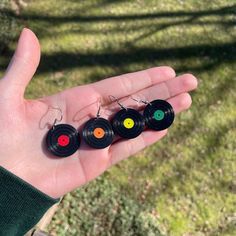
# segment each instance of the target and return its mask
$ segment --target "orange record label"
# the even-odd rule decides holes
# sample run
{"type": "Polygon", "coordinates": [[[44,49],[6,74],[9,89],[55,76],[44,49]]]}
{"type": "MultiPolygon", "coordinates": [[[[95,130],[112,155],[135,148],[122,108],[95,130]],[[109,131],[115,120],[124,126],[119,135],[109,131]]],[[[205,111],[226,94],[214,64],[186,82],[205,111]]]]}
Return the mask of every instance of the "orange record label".
{"type": "Polygon", "coordinates": [[[105,133],[105,131],[101,128],[95,128],[93,132],[94,136],[99,139],[104,137],[105,133]]]}

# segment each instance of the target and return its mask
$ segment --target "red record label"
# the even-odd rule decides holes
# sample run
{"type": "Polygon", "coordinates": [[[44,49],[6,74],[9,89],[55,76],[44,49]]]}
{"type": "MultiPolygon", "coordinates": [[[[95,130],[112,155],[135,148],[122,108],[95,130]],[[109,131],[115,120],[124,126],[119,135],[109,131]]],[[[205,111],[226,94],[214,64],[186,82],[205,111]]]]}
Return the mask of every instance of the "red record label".
{"type": "Polygon", "coordinates": [[[58,138],[58,143],[60,146],[64,146],[63,147],[68,145],[70,141],[68,136],[66,135],[60,135],[58,138]]]}

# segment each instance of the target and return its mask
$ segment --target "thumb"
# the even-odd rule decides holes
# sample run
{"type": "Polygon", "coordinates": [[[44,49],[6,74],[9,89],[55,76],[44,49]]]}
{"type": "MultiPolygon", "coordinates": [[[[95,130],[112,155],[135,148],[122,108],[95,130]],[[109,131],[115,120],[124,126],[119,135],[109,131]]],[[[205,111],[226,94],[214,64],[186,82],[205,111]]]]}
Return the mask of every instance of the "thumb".
{"type": "Polygon", "coordinates": [[[4,88],[1,92],[4,97],[7,98],[21,100],[23,99],[24,93],[27,85],[33,76],[38,66],[40,59],[40,47],[39,42],[37,38],[34,33],[30,30],[25,28],[21,33],[16,50],[1,82],[4,88]]]}

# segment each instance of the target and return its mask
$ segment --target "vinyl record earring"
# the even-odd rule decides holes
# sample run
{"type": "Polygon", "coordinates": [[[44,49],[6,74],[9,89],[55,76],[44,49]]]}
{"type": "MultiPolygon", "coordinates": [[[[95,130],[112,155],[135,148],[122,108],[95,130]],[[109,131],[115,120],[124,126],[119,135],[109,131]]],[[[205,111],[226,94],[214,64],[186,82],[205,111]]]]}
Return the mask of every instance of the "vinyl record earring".
{"type": "MultiPolygon", "coordinates": [[[[58,109],[61,113],[61,117],[59,120],[55,119],[52,127],[48,132],[46,137],[46,141],[47,149],[54,155],[60,157],[67,157],[75,153],[78,149],[80,145],[80,138],[79,134],[76,129],[72,126],[68,124],[55,124],[60,121],[61,121],[63,117],[60,109],[58,109]]],[[[58,108],[53,108],[56,109],[58,108]]]]}
{"type": "Polygon", "coordinates": [[[114,98],[121,108],[121,110],[116,113],[112,120],[112,125],[114,132],[118,135],[123,138],[129,139],[133,139],[141,134],[145,127],[145,121],[143,116],[137,111],[133,109],[124,107],[114,96],[110,97],[114,98]]]}
{"type": "Polygon", "coordinates": [[[86,122],[83,128],[82,132],[82,136],[85,142],[91,147],[98,149],[102,149],[108,147],[112,142],[114,137],[114,133],[112,129],[112,127],[108,120],[105,119],[100,117],[100,110],[101,106],[99,105],[98,111],[96,117],[91,119],[86,122]]]}
{"type": "Polygon", "coordinates": [[[141,102],[140,101],[147,105],[144,109],[143,115],[145,119],[146,126],[150,129],[154,130],[159,131],[166,129],[172,125],[175,116],[173,108],[167,101],[158,99],[150,102],[142,100],[139,101],[133,98],[132,99],[139,102],[141,102]]]}

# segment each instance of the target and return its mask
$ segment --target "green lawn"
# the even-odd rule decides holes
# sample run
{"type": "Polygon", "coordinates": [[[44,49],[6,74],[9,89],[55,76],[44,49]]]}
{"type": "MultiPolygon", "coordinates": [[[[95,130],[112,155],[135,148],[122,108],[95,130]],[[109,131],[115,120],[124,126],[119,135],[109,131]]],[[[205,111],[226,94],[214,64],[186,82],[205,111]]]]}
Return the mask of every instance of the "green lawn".
{"type": "MultiPolygon", "coordinates": [[[[27,97],[35,98],[54,93],[70,87],[99,80],[110,76],[160,65],[170,65],[179,73],[192,72],[199,80],[199,89],[192,94],[193,100],[192,108],[177,117],[175,123],[165,139],[107,171],[102,177],[88,185],[67,195],[64,199],[48,230],[53,235],[125,235],[158,236],[158,227],[163,235],[178,236],[199,236],[236,235],[236,91],[236,0],[208,0],[202,1],[188,0],[91,0],[87,1],[63,0],[31,1],[19,16],[14,16],[23,25],[30,27],[39,37],[42,48],[42,60],[37,73],[27,90],[27,97]]],[[[0,59],[0,75],[6,66],[15,44],[13,43],[0,59]]]]}

